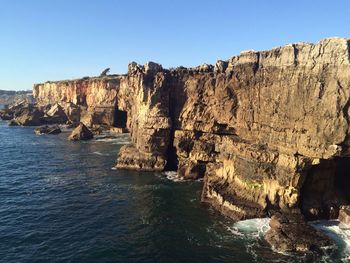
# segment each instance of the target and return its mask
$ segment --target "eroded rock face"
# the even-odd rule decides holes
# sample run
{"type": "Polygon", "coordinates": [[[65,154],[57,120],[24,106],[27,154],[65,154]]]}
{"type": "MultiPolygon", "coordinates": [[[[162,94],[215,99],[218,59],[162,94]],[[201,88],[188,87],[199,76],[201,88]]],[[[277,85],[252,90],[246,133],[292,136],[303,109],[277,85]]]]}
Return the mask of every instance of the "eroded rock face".
{"type": "Polygon", "coordinates": [[[170,133],[172,124],[169,109],[169,89],[168,76],[169,72],[163,69],[160,65],[151,62],[143,66],[137,65],[134,63],[129,64],[129,70],[127,79],[128,93],[133,95],[128,99],[131,106],[129,113],[130,117],[130,125],[132,145],[122,147],[118,156],[117,167],[122,168],[149,171],[163,171],[167,163],[167,153],[171,139],[170,133]]]}
{"type": "Polygon", "coordinates": [[[205,177],[202,199],[226,215],[236,220],[268,216],[270,211],[288,211],[297,209],[309,219],[326,218],[338,218],[339,206],[349,204],[350,197],[343,188],[350,185],[350,181],[345,175],[348,166],[338,160],[350,156],[349,108],[350,104],[350,40],[341,38],[329,38],[315,44],[299,43],[260,52],[246,51],[226,61],[218,61],[214,66],[205,64],[194,68],[163,69],[161,65],[151,62],[143,66],[134,62],[128,65],[128,75],[84,79],[73,81],[50,82],[34,86],[34,94],[39,104],[69,103],[79,107],[79,120],[89,126],[106,125],[129,130],[132,143],[121,148],[116,164],[118,168],[150,171],[177,170],[181,176],[194,179],[205,177]]]}
{"type": "MultiPolygon", "coordinates": [[[[43,84],[36,84],[33,89],[33,93],[39,105],[61,105],[70,122],[83,122],[86,126],[103,125],[113,126],[115,120],[114,115],[115,109],[119,106],[117,105],[118,97],[124,97],[118,93],[123,92],[123,88],[120,83],[124,80],[125,76],[115,76],[111,75],[92,78],[86,78],[75,80],[67,81],[47,82],[43,84]]],[[[121,107],[126,107],[123,98],[120,101],[121,107]]]]}
{"type": "MultiPolygon", "coordinates": [[[[229,60],[227,66],[220,62],[212,72],[184,70],[172,72],[170,99],[173,118],[174,146],[180,169],[184,163],[200,163],[205,166],[205,185],[203,191],[203,201],[208,202],[233,219],[241,219],[266,216],[269,209],[287,209],[298,208],[300,204],[300,191],[312,167],[318,165],[321,160],[343,155],[347,148],[346,142],[349,131],[348,118],[350,85],[349,39],[328,39],[316,44],[294,44],[268,51],[258,52],[249,51],[229,60]]],[[[328,194],[329,201],[318,199],[317,207],[329,205],[329,210],[335,211],[332,216],[336,216],[335,208],[345,201],[335,200],[336,195],[328,194]]],[[[323,209],[322,216],[333,214],[323,209]]],[[[334,176],[327,179],[333,181],[334,176]]]]}

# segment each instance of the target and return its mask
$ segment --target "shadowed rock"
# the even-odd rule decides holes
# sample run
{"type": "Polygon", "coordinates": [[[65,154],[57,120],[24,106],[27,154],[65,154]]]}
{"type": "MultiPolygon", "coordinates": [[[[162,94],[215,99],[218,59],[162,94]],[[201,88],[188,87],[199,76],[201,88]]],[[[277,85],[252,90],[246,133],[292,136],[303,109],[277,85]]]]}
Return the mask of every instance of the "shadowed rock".
{"type": "MultiPolygon", "coordinates": [[[[349,169],[350,147],[350,120],[349,116],[350,98],[350,56],[349,39],[339,38],[329,38],[315,44],[307,43],[295,43],[265,51],[246,51],[225,61],[218,61],[214,66],[206,64],[193,68],[163,69],[161,65],[151,62],[144,65],[129,63],[127,75],[109,76],[69,81],[50,82],[34,85],[34,94],[39,104],[72,103],[80,108],[79,119],[90,127],[101,125],[129,129],[132,143],[121,148],[116,163],[117,168],[151,171],[176,170],[182,176],[195,179],[204,176],[202,199],[224,214],[235,220],[269,216],[270,211],[300,210],[308,219],[338,218],[339,206],[350,204],[350,180],[346,173],[349,169]]],[[[304,219],[293,219],[284,223],[284,231],[300,232],[295,223],[304,219]]],[[[284,243],[290,251],[309,249],[314,246],[303,241],[298,248],[289,246],[289,236],[284,243]]],[[[277,236],[277,230],[271,234],[271,241],[277,236]]]]}
{"type": "Polygon", "coordinates": [[[284,252],[299,252],[316,251],[320,252],[324,247],[330,247],[335,245],[333,241],[327,236],[306,223],[300,212],[292,213],[282,214],[278,213],[272,216],[270,222],[270,230],[266,233],[265,238],[268,243],[274,248],[279,251],[284,252]]]}
{"type": "Polygon", "coordinates": [[[89,140],[93,138],[93,133],[82,123],[80,123],[79,126],[74,129],[68,139],[74,141],[85,140],[89,140]]]}
{"type": "Polygon", "coordinates": [[[59,126],[58,125],[55,125],[51,126],[45,126],[39,127],[34,129],[35,134],[39,135],[46,134],[53,135],[61,133],[61,130],[59,126]]]}

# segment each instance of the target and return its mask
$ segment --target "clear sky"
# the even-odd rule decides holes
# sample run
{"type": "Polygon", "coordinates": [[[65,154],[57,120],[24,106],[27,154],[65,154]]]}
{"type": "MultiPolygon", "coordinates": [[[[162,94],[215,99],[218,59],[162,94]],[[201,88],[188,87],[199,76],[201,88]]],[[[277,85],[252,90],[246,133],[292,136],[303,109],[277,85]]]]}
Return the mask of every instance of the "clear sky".
{"type": "Polygon", "coordinates": [[[150,60],[161,63],[164,67],[187,66],[194,66],[204,63],[213,63],[218,59],[226,59],[246,49],[263,50],[289,43],[302,41],[315,42],[323,38],[334,36],[350,37],[350,0],[314,0],[295,0],[291,1],[273,0],[119,0],[0,0],[0,89],[31,89],[33,84],[46,81],[98,75],[104,68],[111,67],[111,73],[126,73],[128,62],[135,61],[142,64],[150,60]]]}

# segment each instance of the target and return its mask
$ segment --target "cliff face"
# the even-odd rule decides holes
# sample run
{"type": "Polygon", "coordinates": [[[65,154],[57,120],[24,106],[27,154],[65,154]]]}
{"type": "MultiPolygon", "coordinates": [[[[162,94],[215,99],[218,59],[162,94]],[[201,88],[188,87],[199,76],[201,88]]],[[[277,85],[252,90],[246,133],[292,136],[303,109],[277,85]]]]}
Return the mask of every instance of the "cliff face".
{"type": "Polygon", "coordinates": [[[129,127],[133,144],[122,147],[115,165],[119,168],[152,171],[177,170],[179,174],[187,178],[205,177],[202,199],[223,213],[235,219],[265,216],[272,210],[299,209],[310,218],[335,217],[340,205],[348,203],[350,199],[343,186],[350,186],[350,181],[345,175],[349,168],[347,160],[349,141],[350,70],[349,39],[331,38],[315,44],[298,43],[261,52],[249,51],[225,61],[218,61],[215,66],[205,65],[190,69],[182,68],[167,70],[154,63],[148,63],[144,67],[131,62],[127,75],[73,81],[39,84],[34,87],[34,94],[39,103],[73,103],[82,107],[81,120],[90,125],[103,124],[129,127]]]}
{"type": "Polygon", "coordinates": [[[124,99],[119,99],[119,92],[124,89],[120,82],[126,81],[124,76],[104,76],[106,77],[87,78],[70,81],[47,82],[43,84],[35,84],[33,90],[33,94],[39,105],[45,105],[58,103],[64,106],[68,111],[72,105],[79,107],[80,111],[77,120],[83,122],[86,126],[103,125],[114,126],[115,110],[119,107],[127,107],[124,102],[124,99]],[[120,105],[117,104],[120,100],[120,105]]]}

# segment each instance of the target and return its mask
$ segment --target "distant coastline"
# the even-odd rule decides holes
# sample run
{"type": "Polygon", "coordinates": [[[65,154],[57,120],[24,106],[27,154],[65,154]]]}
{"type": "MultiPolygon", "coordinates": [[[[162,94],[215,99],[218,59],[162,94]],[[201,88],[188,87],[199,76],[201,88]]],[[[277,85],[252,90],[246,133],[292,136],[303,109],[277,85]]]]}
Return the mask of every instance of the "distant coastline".
{"type": "Polygon", "coordinates": [[[4,90],[0,90],[0,104],[6,105],[21,101],[25,100],[26,101],[32,103],[34,100],[31,90],[14,91],[4,90]]]}

